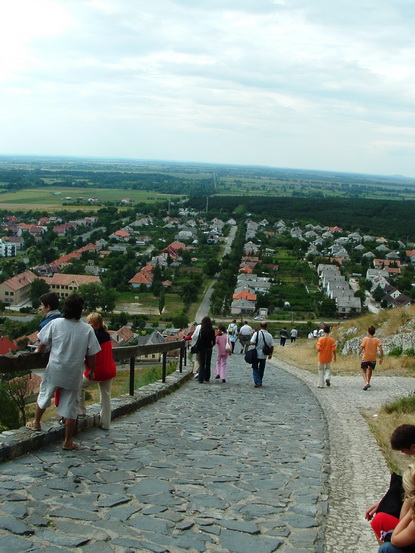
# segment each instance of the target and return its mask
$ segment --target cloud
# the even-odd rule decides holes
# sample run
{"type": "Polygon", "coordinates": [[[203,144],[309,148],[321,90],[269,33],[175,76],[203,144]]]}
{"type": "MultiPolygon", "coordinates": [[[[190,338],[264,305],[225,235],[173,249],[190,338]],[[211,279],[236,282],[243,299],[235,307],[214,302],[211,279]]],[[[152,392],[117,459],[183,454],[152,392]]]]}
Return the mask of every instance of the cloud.
{"type": "Polygon", "coordinates": [[[415,9],[409,1],[351,1],[305,0],[160,0],[156,2],[124,0],[15,0],[7,9],[0,23],[0,47],[9,54],[0,61],[0,115],[8,127],[0,131],[0,152],[134,156],[214,162],[249,163],[357,171],[414,174],[413,164],[396,154],[383,161],[376,145],[387,144],[393,131],[395,150],[412,148],[412,139],[404,131],[414,123],[415,57],[412,34],[415,9]],[[33,140],[37,130],[42,129],[42,141],[33,140]],[[82,149],[77,138],[82,130],[82,149]]]}

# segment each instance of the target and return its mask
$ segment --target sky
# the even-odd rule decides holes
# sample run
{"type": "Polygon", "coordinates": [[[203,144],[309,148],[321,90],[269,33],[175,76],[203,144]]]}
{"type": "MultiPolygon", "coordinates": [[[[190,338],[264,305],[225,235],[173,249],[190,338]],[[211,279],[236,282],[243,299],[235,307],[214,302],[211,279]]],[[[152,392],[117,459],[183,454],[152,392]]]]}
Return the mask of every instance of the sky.
{"type": "Polygon", "coordinates": [[[415,1],[408,0],[4,0],[0,14],[0,156],[9,154],[125,158],[270,166],[415,177],[415,1]]]}

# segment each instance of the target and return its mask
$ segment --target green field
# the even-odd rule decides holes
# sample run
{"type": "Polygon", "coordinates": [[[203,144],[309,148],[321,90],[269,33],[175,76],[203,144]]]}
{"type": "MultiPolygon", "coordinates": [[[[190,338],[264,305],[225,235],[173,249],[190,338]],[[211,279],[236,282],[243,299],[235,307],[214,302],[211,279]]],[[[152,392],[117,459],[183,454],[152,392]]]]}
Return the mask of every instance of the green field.
{"type": "Polygon", "coordinates": [[[47,187],[45,188],[32,188],[11,192],[0,192],[0,208],[4,209],[27,210],[35,209],[37,205],[43,210],[77,209],[81,206],[88,205],[92,210],[97,209],[107,202],[119,202],[125,198],[129,198],[135,203],[145,203],[161,201],[165,201],[173,195],[161,194],[139,190],[112,189],[102,188],[89,188],[47,187]],[[95,203],[88,202],[89,198],[95,198],[99,201],[95,203]]]}

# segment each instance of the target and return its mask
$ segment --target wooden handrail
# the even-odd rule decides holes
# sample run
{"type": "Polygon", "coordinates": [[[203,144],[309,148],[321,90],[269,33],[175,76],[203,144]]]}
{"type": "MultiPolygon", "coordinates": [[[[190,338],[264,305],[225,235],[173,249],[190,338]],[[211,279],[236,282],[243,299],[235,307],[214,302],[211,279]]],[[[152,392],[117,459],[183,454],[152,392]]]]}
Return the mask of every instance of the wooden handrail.
{"type": "MultiPolygon", "coordinates": [[[[162,344],[155,344],[140,346],[133,346],[117,347],[113,348],[113,357],[115,362],[129,362],[130,366],[130,395],[134,395],[134,371],[136,358],[142,356],[155,353],[161,353],[163,357],[162,364],[163,372],[162,381],[165,382],[166,374],[166,363],[167,353],[170,351],[180,350],[180,364],[179,369],[182,373],[182,365],[186,363],[186,341],[177,341],[175,342],[169,342],[162,344]]],[[[45,368],[49,358],[49,353],[26,353],[16,356],[0,356],[0,374],[7,373],[13,373],[23,371],[30,371],[45,368]]]]}

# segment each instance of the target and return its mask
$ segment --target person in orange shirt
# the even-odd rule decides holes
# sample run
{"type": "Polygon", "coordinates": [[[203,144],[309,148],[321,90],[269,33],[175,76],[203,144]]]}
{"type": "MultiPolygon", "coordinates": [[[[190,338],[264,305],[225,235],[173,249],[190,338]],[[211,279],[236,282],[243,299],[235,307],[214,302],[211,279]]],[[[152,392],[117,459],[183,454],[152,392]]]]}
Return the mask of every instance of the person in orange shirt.
{"type": "Polygon", "coordinates": [[[377,353],[379,351],[380,356],[379,363],[382,364],[383,358],[383,349],[380,340],[374,337],[375,331],[375,327],[371,325],[368,329],[368,336],[364,338],[359,349],[359,356],[364,352],[361,364],[362,375],[364,380],[364,385],[363,390],[367,391],[371,386],[370,382],[374,368],[375,370],[377,353]]]}
{"type": "Polygon", "coordinates": [[[329,387],[331,383],[330,378],[331,378],[330,367],[331,362],[336,360],[336,342],[330,335],[330,327],[326,325],[324,328],[324,336],[320,337],[317,342],[316,347],[318,351],[318,388],[324,388],[324,383],[329,387]]]}

